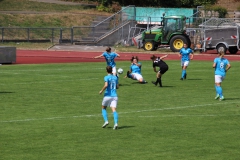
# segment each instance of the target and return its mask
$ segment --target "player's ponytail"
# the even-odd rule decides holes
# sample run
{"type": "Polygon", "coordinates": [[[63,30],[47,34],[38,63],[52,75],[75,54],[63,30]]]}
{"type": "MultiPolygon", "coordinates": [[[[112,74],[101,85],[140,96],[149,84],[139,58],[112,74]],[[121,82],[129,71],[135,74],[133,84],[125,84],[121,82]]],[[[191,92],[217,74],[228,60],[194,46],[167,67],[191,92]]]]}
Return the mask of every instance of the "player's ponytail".
{"type": "Polygon", "coordinates": [[[224,51],[220,51],[219,54],[219,56],[221,59],[224,55],[224,51]]]}
{"type": "Polygon", "coordinates": [[[107,52],[111,52],[111,48],[109,47],[107,47],[106,50],[107,52]]]}
{"type": "Polygon", "coordinates": [[[155,60],[156,58],[155,54],[154,56],[153,54],[150,58],[151,60],[155,60]]]}

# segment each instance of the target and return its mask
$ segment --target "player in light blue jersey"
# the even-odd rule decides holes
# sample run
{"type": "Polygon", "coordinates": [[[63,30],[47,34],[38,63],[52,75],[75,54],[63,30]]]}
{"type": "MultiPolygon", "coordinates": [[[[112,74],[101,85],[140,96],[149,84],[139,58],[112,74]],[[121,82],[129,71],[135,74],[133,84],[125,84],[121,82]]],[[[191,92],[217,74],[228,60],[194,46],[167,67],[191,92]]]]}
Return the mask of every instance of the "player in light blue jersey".
{"type": "Polygon", "coordinates": [[[190,62],[191,59],[192,61],[193,57],[193,53],[192,49],[187,47],[187,44],[184,44],[183,48],[180,50],[179,55],[181,58],[182,74],[180,80],[186,79],[187,75],[186,70],[190,62]]]}
{"type": "Polygon", "coordinates": [[[104,52],[100,55],[93,58],[97,58],[104,57],[106,61],[107,65],[107,66],[111,66],[112,68],[113,73],[114,75],[118,74],[116,72],[116,64],[114,60],[116,57],[120,57],[120,55],[114,52],[111,52],[111,48],[109,47],[107,47],[105,52],[104,52]]]}
{"type": "Polygon", "coordinates": [[[118,114],[116,110],[118,101],[117,90],[119,88],[118,79],[115,75],[112,74],[112,68],[111,66],[107,66],[106,68],[108,75],[104,77],[104,85],[102,89],[100,90],[99,94],[102,94],[103,91],[105,91],[104,93],[104,97],[102,103],[102,115],[105,122],[104,123],[102,127],[103,128],[104,128],[109,124],[108,120],[108,116],[107,113],[106,108],[109,107],[112,109],[114,120],[114,125],[113,130],[118,129],[118,114]]]}
{"type": "Polygon", "coordinates": [[[215,68],[215,83],[216,95],[215,99],[217,100],[218,98],[220,101],[224,100],[224,97],[222,91],[221,83],[224,79],[226,75],[226,73],[231,67],[230,63],[229,62],[225,57],[224,59],[224,53],[223,51],[219,53],[219,57],[218,57],[214,59],[213,68],[215,68]]]}
{"type": "Polygon", "coordinates": [[[142,75],[141,73],[141,69],[142,65],[139,61],[138,63],[138,58],[137,56],[133,56],[131,59],[131,63],[130,70],[128,71],[126,76],[124,77],[126,78],[130,78],[134,80],[136,80],[141,83],[144,84],[148,82],[144,80],[142,75]]]}

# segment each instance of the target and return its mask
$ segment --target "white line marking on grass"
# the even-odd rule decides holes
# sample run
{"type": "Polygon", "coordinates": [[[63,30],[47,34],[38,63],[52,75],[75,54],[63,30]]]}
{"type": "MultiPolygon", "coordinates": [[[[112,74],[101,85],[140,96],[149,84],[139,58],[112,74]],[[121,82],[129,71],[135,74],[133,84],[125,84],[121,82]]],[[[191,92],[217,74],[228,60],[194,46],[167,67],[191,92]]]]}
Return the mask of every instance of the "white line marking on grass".
{"type": "MultiPolygon", "coordinates": [[[[58,82],[73,81],[80,81],[87,80],[91,80],[100,79],[98,78],[90,78],[86,79],[81,79],[67,80],[63,80],[49,81],[36,81],[38,82],[34,81],[21,83],[11,83],[11,85],[14,84],[18,84],[16,85],[23,84],[37,84],[41,83],[45,84],[46,83],[58,82]]],[[[0,84],[1,85],[7,85],[5,84],[0,84]]]]}
{"type": "MultiPolygon", "coordinates": [[[[127,112],[120,112],[117,114],[123,114],[138,113],[147,112],[156,111],[171,110],[182,109],[198,107],[202,107],[216,105],[222,105],[238,103],[239,102],[229,102],[231,103],[225,102],[226,103],[222,102],[224,103],[215,103],[209,104],[195,105],[189,106],[175,107],[169,108],[155,109],[143,110],[127,112]]],[[[31,119],[15,120],[1,121],[0,122],[0,123],[4,123],[21,122],[38,121],[47,120],[65,119],[70,118],[78,118],[93,117],[97,117],[102,116],[101,114],[98,114],[94,115],[84,115],[78,116],[62,117],[51,117],[47,118],[31,119]]],[[[182,116],[180,115],[174,115],[171,117],[177,116],[182,116]]],[[[161,116],[164,117],[169,117],[171,116],[161,116]]],[[[210,115],[208,116],[212,116],[214,115],[210,115]]],[[[238,116],[238,114],[235,115],[238,116]]],[[[187,115],[190,116],[192,115],[187,115]]],[[[194,115],[197,116],[199,115],[194,115]]],[[[220,115],[215,115],[218,116],[220,115]]],[[[143,115],[142,117],[144,117],[143,115]]],[[[152,115],[151,117],[153,117],[152,115]]]]}

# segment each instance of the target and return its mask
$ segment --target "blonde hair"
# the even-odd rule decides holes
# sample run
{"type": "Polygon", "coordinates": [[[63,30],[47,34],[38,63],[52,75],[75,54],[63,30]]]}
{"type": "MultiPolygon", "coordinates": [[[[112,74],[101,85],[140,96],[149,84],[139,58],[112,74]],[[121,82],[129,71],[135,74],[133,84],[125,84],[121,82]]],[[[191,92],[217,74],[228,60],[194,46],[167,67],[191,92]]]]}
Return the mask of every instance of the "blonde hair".
{"type": "Polygon", "coordinates": [[[222,49],[219,53],[219,57],[222,58],[224,55],[225,54],[223,50],[222,49]]]}

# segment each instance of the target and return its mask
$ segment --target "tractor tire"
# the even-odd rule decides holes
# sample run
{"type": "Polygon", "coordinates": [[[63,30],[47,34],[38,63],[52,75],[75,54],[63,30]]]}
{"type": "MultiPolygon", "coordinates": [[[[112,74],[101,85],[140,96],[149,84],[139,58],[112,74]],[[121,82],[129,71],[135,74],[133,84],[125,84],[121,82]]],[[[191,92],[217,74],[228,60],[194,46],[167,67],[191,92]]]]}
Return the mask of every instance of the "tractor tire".
{"type": "Polygon", "coordinates": [[[145,42],[143,46],[144,50],[149,51],[153,51],[155,48],[155,43],[151,41],[146,41],[148,42],[145,42]]]}
{"type": "Polygon", "coordinates": [[[238,48],[236,47],[229,47],[229,49],[228,49],[231,55],[232,54],[236,54],[238,52],[238,48]]]}
{"type": "Polygon", "coordinates": [[[218,54],[223,51],[225,55],[227,51],[227,47],[223,44],[219,44],[218,46],[217,44],[216,50],[217,48],[217,52],[218,54]]]}
{"type": "Polygon", "coordinates": [[[183,45],[186,44],[188,45],[186,46],[190,46],[192,44],[189,44],[190,42],[189,38],[186,37],[182,35],[175,35],[177,36],[173,36],[170,41],[170,49],[174,52],[179,52],[182,47],[183,49],[183,45]]]}

